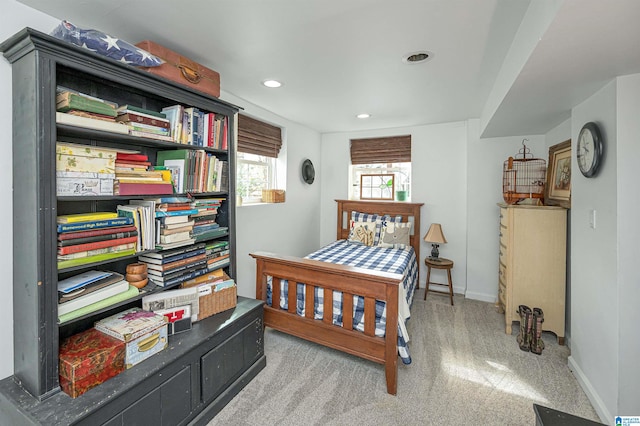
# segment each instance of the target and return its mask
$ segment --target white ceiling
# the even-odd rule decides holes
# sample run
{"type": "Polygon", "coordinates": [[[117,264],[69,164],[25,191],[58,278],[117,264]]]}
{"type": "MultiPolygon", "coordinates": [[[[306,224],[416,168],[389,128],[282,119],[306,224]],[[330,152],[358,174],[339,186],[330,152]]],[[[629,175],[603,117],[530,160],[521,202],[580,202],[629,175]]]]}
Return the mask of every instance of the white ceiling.
{"type": "Polygon", "coordinates": [[[570,109],[615,76],[640,72],[640,24],[640,0],[537,0],[554,9],[555,17],[518,72],[509,81],[509,85],[488,114],[485,107],[488,97],[495,94],[501,66],[519,48],[513,44],[531,0],[227,0],[158,1],[142,0],[20,0],[24,4],[84,28],[94,28],[134,43],[149,38],[220,72],[222,91],[236,96],[290,120],[322,132],[349,131],[388,128],[456,121],[482,117],[484,137],[544,133],[570,116],[570,109]],[[422,50],[433,52],[430,62],[408,65],[401,60],[405,54],[422,50]],[[268,90],[260,83],[267,78],[279,79],[285,86],[268,90]],[[373,115],[365,121],[354,117],[362,111],[373,115]]]}

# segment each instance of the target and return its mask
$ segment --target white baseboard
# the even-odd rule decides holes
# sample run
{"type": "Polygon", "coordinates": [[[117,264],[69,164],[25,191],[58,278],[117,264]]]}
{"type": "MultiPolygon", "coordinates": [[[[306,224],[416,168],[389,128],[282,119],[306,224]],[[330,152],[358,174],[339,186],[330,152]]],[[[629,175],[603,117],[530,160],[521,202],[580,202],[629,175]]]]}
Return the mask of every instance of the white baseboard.
{"type": "Polygon", "coordinates": [[[613,425],[614,416],[608,411],[605,405],[591,384],[586,376],[578,365],[573,357],[569,355],[568,360],[568,367],[570,369],[593,406],[601,421],[604,423],[613,425]]]}
{"type": "Polygon", "coordinates": [[[480,293],[472,292],[467,291],[465,294],[465,298],[482,301],[484,302],[495,303],[497,300],[497,295],[493,294],[480,293]]]}

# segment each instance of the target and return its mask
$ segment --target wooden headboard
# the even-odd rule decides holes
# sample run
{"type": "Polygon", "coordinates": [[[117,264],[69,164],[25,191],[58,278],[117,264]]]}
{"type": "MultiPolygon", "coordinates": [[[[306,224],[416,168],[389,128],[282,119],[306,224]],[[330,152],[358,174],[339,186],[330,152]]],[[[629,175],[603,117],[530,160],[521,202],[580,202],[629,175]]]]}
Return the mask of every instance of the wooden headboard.
{"type": "Polygon", "coordinates": [[[403,222],[413,221],[412,231],[410,238],[411,245],[414,249],[417,261],[420,262],[420,244],[421,240],[420,217],[420,211],[423,203],[398,202],[386,201],[367,201],[345,200],[335,200],[337,203],[337,239],[347,239],[349,235],[351,214],[353,211],[371,214],[397,216],[401,216],[403,222]]]}

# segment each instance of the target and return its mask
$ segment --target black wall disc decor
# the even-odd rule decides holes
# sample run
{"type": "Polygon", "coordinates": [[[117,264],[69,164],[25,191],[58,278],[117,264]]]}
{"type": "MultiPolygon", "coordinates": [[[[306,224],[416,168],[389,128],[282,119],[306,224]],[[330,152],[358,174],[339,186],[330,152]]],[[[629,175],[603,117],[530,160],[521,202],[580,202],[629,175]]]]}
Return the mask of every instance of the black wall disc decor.
{"type": "Polygon", "coordinates": [[[311,160],[307,159],[303,162],[301,169],[301,172],[304,183],[311,184],[314,182],[315,176],[315,170],[311,160]]]}

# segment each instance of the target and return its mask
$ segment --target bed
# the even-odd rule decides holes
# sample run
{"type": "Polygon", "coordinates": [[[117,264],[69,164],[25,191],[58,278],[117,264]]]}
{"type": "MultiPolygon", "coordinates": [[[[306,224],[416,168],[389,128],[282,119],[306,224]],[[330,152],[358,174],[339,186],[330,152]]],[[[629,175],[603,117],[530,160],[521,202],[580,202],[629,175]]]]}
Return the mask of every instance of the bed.
{"type": "MultiPolygon", "coordinates": [[[[420,259],[420,211],[422,203],[337,200],[337,241],[304,258],[260,252],[250,254],[256,261],[256,298],[265,301],[264,314],[264,325],[279,331],[379,363],[384,365],[387,393],[395,395],[397,391],[399,344],[402,351],[404,323],[408,315],[406,311],[419,284],[417,259],[420,259]],[[397,265],[391,268],[391,273],[378,263],[377,270],[365,269],[371,265],[352,266],[348,264],[335,264],[324,260],[344,259],[344,256],[334,256],[334,251],[349,238],[352,212],[397,218],[401,222],[411,222],[410,246],[405,249],[383,249],[390,253],[405,250],[413,276],[408,284],[406,279],[410,271],[401,272],[397,265]],[[280,305],[274,307],[270,302],[280,300],[280,305]],[[354,315],[342,315],[342,312],[354,312],[354,315]],[[313,293],[314,297],[304,297],[313,293]]],[[[352,244],[346,244],[353,250],[361,251],[352,244]]],[[[402,358],[406,364],[406,353],[402,358]]]]}

